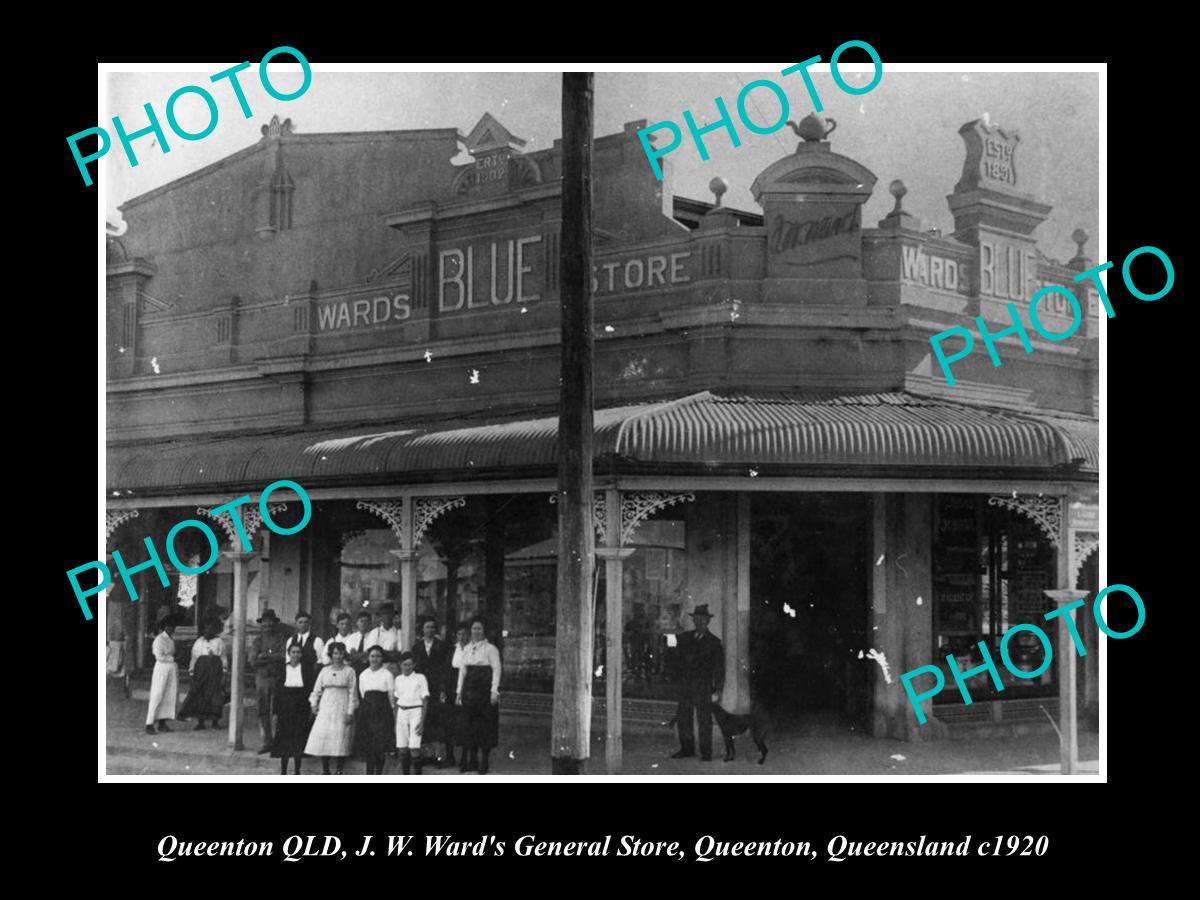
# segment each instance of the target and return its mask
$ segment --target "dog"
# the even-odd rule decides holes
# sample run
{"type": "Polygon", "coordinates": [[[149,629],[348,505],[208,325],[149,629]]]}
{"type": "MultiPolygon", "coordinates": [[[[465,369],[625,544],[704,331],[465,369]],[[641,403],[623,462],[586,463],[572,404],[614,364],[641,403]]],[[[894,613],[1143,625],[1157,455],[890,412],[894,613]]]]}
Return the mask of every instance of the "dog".
{"type": "Polygon", "coordinates": [[[752,738],[760,754],[758,765],[764,764],[768,751],[767,740],[770,736],[771,728],[770,718],[765,709],[753,707],[749,715],[740,715],[727,712],[720,705],[714,704],[712,708],[712,714],[722,734],[726,751],[724,761],[728,762],[736,759],[735,736],[742,734],[749,730],[752,738]]]}

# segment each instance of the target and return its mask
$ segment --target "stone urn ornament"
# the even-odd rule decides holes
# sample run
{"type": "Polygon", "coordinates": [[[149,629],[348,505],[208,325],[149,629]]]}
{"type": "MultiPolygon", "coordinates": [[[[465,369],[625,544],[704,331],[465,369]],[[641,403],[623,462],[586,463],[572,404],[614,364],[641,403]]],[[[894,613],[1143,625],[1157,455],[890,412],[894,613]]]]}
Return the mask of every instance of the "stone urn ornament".
{"type": "Polygon", "coordinates": [[[795,134],[807,142],[812,142],[824,140],[836,129],[838,123],[832,118],[822,118],[813,111],[798,123],[791,121],[787,122],[795,134]]]}

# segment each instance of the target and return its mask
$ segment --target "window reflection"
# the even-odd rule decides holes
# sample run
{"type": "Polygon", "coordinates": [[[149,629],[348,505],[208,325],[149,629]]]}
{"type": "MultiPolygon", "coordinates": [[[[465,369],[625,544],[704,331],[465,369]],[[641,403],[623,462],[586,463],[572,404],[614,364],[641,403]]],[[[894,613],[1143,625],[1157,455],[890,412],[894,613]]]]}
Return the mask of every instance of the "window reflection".
{"type": "MultiPolygon", "coordinates": [[[[944,663],[947,655],[953,655],[961,672],[983,664],[984,660],[977,643],[984,641],[1001,677],[1004,692],[997,692],[988,671],[965,680],[973,701],[1030,696],[1049,696],[1055,692],[1055,666],[1051,665],[1039,677],[1026,679],[1016,677],[1003,665],[999,643],[1005,632],[1021,622],[1037,625],[1053,639],[1054,629],[1042,617],[1055,606],[1043,592],[1055,585],[1055,551],[1035,522],[1008,508],[988,505],[985,495],[939,495],[936,505],[933,561],[934,625],[937,661],[944,663]]],[[[1012,638],[1007,646],[1014,666],[1028,672],[1040,668],[1045,657],[1038,635],[1024,630],[1012,638]]],[[[951,689],[938,696],[944,702],[961,702],[961,696],[948,679],[951,689]]]]}
{"type": "Polygon", "coordinates": [[[388,527],[349,532],[344,535],[340,558],[340,608],[353,614],[358,610],[374,611],[382,602],[391,602],[398,605],[400,600],[400,572],[396,555],[391,552],[397,548],[395,536],[388,527]]]}

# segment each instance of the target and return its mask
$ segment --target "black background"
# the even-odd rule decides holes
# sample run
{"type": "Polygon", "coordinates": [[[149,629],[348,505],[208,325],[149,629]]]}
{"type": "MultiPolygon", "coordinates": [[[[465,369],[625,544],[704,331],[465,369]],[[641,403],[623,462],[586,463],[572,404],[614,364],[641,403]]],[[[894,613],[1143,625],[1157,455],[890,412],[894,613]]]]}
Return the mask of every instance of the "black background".
{"type": "MultiPolygon", "coordinates": [[[[1021,892],[1050,886],[1039,878],[1052,868],[1078,889],[1118,862],[1167,859],[1192,747],[1185,735],[1191,680],[1190,520],[1194,480],[1193,380],[1184,374],[1194,338],[1183,320],[1191,261],[1177,218],[1192,205],[1194,174],[1188,49],[1160,23],[1140,24],[1131,10],[1118,35],[1063,7],[1047,22],[1031,11],[963,5],[942,13],[923,6],[889,23],[845,5],[818,29],[805,8],[752,7],[707,14],[690,7],[648,8],[610,23],[616,8],[569,10],[571,28],[544,25],[554,13],[495,9],[481,19],[448,10],[353,12],[350,21],[325,9],[320,23],[294,9],[273,17],[286,25],[248,27],[241,13],[218,25],[210,8],[193,21],[101,24],[55,42],[55,59],[28,60],[45,75],[26,82],[39,115],[20,127],[19,150],[40,175],[10,166],[10,183],[30,197],[9,209],[10,224],[36,245],[18,313],[44,353],[13,385],[32,404],[24,422],[32,442],[8,458],[10,478],[34,457],[39,487],[24,508],[35,511],[36,542],[50,557],[22,563],[20,590],[10,592],[10,620],[31,689],[14,689],[6,706],[13,790],[29,793],[36,820],[21,840],[73,861],[60,877],[189,891],[189,880],[279,889],[286,882],[446,890],[622,891],[695,882],[698,890],[735,890],[757,897],[827,882],[865,889],[904,884],[912,890],[988,891],[988,873],[1027,877],[995,884],[1021,892]],[[481,779],[450,784],[305,785],[286,794],[273,784],[97,784],[94,664],[98,622],[84,622],[63,572],[94,555],[96,479],[96,188],[84,188],[64,137],[96,123],[96,62],[258,60],[269,48],[292,44],[314,62],[443,59],[467,60],[661,58],[708,60],[824,57],[849,38],[867,40],[888,62],[921,62],[1108,61],[1109,103],[1108,290],[1117,315],[1108,324],[1108,582],[1135,586],[1147,604],[1146,627],[1132,639],[1108,642],[1108,784],[767,783],[501,784],[481,779]],[[997,834],[1049,835],[1051,851],[1043,858],[856,859],[839,864],[764,858],[698,863],[623,859],[555,861],[515,858],[514,838],[532,832],[542,839],[581,840],[624,834],[691,845],[700,833],[726,840],[801,839],[821,848],[837,833],[855,840],[984,839],[997,834]],[[208,859],[158,863],[154,845],[168,832],[184,840],[282,840],[290,834],[340,834],[355,848],[363,834],[495,835],[510,848],[500,859],[373,859],[351,862],[208,859]],[[1176,267],[1175,289],[1158,303],[1144,303],[1127,294],[1118,271],[1127,252],[1148,243],[1165,250],[1176,267]],[[538,881],[560,873],[633,876],[637,881],[538,881]],[[486,49],[458,40],[484,20],[495,21],[486,49]],[[546,37],[579,31],[591,42],[579,45],[546,37]],[[894,871],[903,882],[867,882],[871,876],[894,871]],[[52,636],[53,652],[36,644],[43,625],[52,636]],[[695,19],[689,30],[666,22],[695,19]]],[[[107,6],[103,19],[131,15],[107,6]]],[[[1114,628],[1131,623],[1114,612],[1114,628]]]]}

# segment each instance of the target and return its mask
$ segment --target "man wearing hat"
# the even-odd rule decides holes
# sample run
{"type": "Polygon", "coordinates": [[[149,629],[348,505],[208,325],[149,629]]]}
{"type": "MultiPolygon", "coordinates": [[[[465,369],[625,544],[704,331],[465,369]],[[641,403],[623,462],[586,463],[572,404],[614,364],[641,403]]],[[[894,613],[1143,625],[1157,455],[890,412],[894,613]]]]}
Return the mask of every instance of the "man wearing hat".
{"type": "Polygon", "coordinates": [[[677,709],[677,723],[681,748],[671,756],[676,759],[696,756],[692,722],[694,709],[699,730],[700,759],[707,761],[712,757],[712,705],[718,701],[723,688],[725,660],[721,641],[707,630],[711,618],[707,604],[699,604],[691,613],[695,629],[678,637],[679,682],[680,697],[677,709]]]}
{"type": "Polygon", "coordinates": [[[261,627],[260,634],[254,638],[248,662],[255,670],[259,722],[262,736],[262,744],[258,753],[271,752],[273,741],[272,717],[278,691],[284,675],[287,637],[280,628],[280,621],[274,611],[268,608],[257,621],[261,627]]]}

